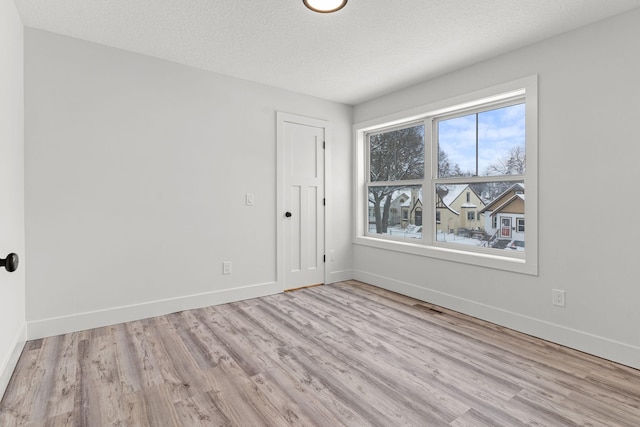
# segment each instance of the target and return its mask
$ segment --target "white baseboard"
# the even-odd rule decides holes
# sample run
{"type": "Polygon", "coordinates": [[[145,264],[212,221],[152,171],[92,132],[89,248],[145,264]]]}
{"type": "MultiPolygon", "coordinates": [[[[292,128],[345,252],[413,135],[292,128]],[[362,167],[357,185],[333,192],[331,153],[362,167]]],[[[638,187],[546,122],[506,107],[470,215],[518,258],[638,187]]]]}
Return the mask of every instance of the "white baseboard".
{"type": "Polygon", "coordinates": [[[349,269],[350,270],[344,270],[340,271],[330,272],[328,277],[326,281],[326,285],[327,284],[335,283],[343,281],[352,280],[353,278],[353,270],[349,269]]]}
{"type": "Polygon", "coordinates": [[[559,325],[455,296],[408,283],[354,269],[353,274],[354,279],[456,311],[518,331],[533,336],[635,368],[640,370],[640,348],[635,346],[559,325]]]}
{"type": "Polygon", "coordinates": [[[270,295],[282,292],[282,285],[275,282],[253,285],[230,289],[149,302],[89,312],[81,313],[60,317],[36,320],[27,322],[27,330],[28,340],[36,339],[132,321],[158,316],[181,311],[228,303],[253,298],[270,295]]]}
{"type": "Polygon", "coordinates": [[[27,339],[27,326],[25,322],[14,340],[14,344],[11,350],[8,354],[7,357],[0,366],[0,400],[1,400],[9,383],[27,339]]]}

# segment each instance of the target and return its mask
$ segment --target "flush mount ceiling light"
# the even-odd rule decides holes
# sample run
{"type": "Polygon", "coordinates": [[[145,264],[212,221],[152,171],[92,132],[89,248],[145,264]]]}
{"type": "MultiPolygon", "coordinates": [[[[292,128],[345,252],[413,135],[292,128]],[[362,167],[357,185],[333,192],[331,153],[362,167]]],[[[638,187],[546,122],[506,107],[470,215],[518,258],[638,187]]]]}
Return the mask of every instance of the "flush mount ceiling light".
{"type": "Polygon", "coordinates": [[[302,0],[306,7],[313,11],[320,13],[330,13],[335,12],[343,8],[346,4],[348,0],[302,0]]]}

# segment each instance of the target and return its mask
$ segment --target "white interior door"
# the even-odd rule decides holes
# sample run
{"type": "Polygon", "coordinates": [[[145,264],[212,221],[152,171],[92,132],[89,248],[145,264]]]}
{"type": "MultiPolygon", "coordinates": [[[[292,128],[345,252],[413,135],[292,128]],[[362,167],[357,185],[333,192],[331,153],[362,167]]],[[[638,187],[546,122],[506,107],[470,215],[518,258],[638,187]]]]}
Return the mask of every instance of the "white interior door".
{"type": "Polygon", "coordinates": [[[0,2],[0,94],[0,174],[0,182],[2,186],[2,192],[0,200],[0,258],[5,259],[5,267],[0,267],[0,398],[4,392],[26,339],[25,306],[25,280],[24,257],[25,239],[24,216],[24,152],[23,47],[23,27],[12,2],[0,2]],[[14,257],[6,257],[11,253],[16,253],[20,258],[19,269],[8,272],[17,266],[14,257]]]}
{"type": "Polygon", "coordinates": [[[325,127],[316,120],[297,117],[289,118],[279,123],[282,148],[282,167],[284,174],[283,210],[280,214],[283,222],[284,266],[284,289],[292,289],[324,283],[324,247],[325,243],[324,224],[324,155],[325,127]]]}

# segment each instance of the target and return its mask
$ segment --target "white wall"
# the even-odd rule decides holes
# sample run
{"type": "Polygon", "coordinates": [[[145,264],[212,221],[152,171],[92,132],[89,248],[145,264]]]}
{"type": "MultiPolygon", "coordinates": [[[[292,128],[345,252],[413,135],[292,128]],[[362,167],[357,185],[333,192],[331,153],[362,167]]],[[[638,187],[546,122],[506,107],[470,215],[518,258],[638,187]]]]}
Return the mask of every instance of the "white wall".
{"type": "Polygon", "coordinates": [[[499,323],[509,327],[640,368],[640,308],[640,289],[637,272],[640,231],[634,220],[640,207],[638,197],[640,142],[637,125],[640,114],[640,56],[637,49],[640,36],[640,9],[628,13],[357,106],[354,111],[354,122],[361,122],[534,74],[539,74],[539,275],[535,277],[419,257],[362,246],[354,247],[354,273],[357,278],[499,323]],[[551,305],[552,288],[566,289],[566,309],[551,305]],[[621,213],[615,219],[606,217],[613,212],[621,213]]]}
{"type": "Polygon", "coordinates": [[[23,27],[12,0],[0,0],[0,95],[0,164],[0,257],[4,258],[8,253],[15,252],[21,258],[18,270],[9,274],[4,268],[0,269],[0,399],[4,392],[26,339],[25,317],[24,218],[24,133],[23,77],[23,27]]]}
{"type": "Polygon", "coordinates": [[[276,216],[276,110],[330,121],[331,131],[331,201],[330,250],[337,251],[329,281],[351,277],[351,226],[350,145],[351,107],[232,78],[133,53],[28,28],[25,32],[25,92],[26,218],[28,258],[27,318],[30,338],[55,334],[195,307],[268,294],[283,290],[276,276],[276,216]],[[233,262],[233,274],[222,276],[222,261],[233,262]],[[245,207],[245,193],[255,193],[255,207],[245,207]]]}

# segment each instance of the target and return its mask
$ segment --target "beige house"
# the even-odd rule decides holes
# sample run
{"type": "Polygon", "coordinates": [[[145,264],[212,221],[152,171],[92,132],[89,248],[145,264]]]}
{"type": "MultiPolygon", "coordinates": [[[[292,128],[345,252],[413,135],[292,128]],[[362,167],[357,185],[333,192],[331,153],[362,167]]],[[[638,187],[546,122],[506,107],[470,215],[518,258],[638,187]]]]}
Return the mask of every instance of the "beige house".
{"type": "Polygon", "coordinates": [[[484,227],[484,223],[481,212],[485,205],[477,193],[467,184],[457,184],[455,185],[441,185],[437,187],[436,212],[436,228],[439,233],[458,233],[463,230],[479,230],[484,227]]]}

